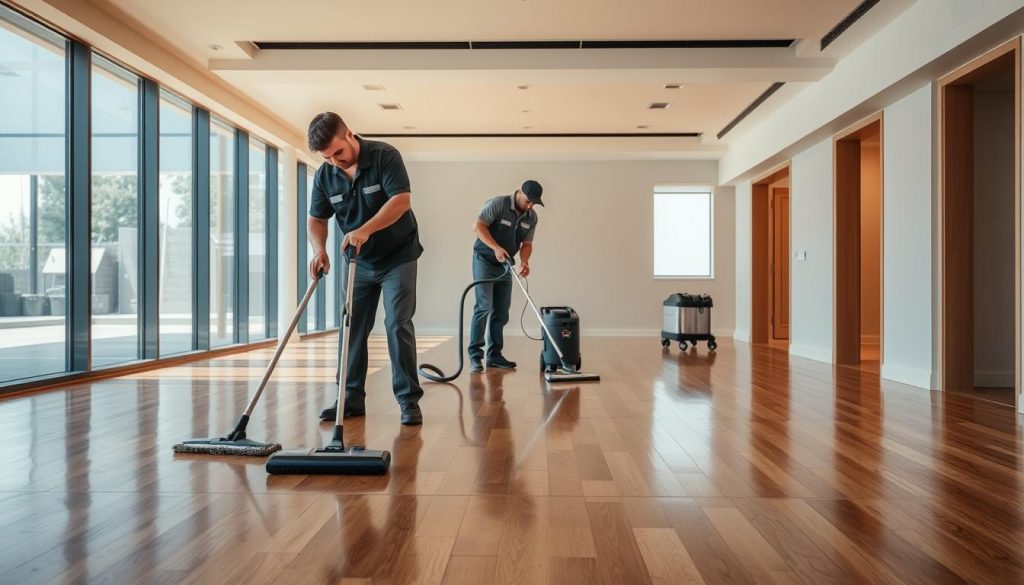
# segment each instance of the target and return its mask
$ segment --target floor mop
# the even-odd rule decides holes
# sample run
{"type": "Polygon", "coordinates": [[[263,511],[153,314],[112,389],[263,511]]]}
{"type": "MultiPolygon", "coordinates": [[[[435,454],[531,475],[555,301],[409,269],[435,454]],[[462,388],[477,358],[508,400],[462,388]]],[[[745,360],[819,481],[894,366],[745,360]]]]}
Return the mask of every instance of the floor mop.
{"type": "Polygon", "coordinates": [[[279,342],[274,355],[265,371],[257,389],[233,430],[223,437],[189,439],[173,446],[175,453],[193,454],[234,455],[263,457],[280,450],[282,446],[278,443],[265,443],[246,438],[246,428],[252,414],[279,360],[288,341],[323,275],[321,274],[311,282],[294,315],[287,330],[279,342]]]}

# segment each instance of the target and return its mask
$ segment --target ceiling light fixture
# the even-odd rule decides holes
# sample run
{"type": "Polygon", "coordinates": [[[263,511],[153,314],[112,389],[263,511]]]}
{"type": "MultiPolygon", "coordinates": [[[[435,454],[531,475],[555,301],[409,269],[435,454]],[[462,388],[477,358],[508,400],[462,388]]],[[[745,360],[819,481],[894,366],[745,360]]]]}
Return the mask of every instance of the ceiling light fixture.
{"type": "Polygon", "coordinates": [[[533,129],[532,128],[532,126],[523,126],[522,128],[525,130],[533,129]]]}
{"type": "Polygon", "coordinates": [[[636,128],[639,129],[648,129],[649,127],[649,125],[637,125],[636,128]]]}
{"type": "Polygon", "coordinates": [[[521,113],[529,113],[532,111],[528,109],[523,109],[525,110],[521,110],[521,113]]]}
{"type": "Polygon", "coordinates": [[[526,90],[530,89],[530,86],[528,85],[519,85],[518,84],[517,89],[522,90],[526,90]]]}
{"type": "Polygon", "coordinates": [[[405,130],[414,130],[418,128],[415,126],[403,126],[402,128],[405,130]]]}
{"type": "Polygon", "coordinates": [[[664,85],[664,89],[680,89],[684,86],[683,85],[679,83],[670,83],[664,85]]]}
{"type": "Polygon", "coordinates": [[[378,84],[364,84],[362,89],[369,91],[381,91],[385,90],[385,86],[378,84]]]}
{"type": "Polygon", "coordinates": [[[402,110],[402,105],[395,103],[382,103],[378,104],[380,108],[384,110],[395,111],[402,110]]]}
{"type": "Polygon", "coordinates": [[[208,48],[213,51],[220,51],[224,48],[220,45],[216,44],[212,44],[208,45],[208,48]]]}

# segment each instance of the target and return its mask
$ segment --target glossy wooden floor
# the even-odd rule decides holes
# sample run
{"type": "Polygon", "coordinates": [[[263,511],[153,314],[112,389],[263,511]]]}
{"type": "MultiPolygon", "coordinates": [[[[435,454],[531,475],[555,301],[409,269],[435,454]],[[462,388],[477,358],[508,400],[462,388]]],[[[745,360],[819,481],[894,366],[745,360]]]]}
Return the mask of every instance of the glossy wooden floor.
{"type": "MultiPolygon", "coordinates": [[[[420,428],[400,428],[380,340],[374,340],[376,372],[370,378],[367,418],[347,426],[350,439],[393,451],[394,464],[388,477],[267,477],[262,460],[173,455],[171,445],[184,438],[222,433],[231,426],[271,351],[267,350],[118,380],[0,401],[0,583],[434,584],[915,583],[1024,583],[1024,517],[1020,420],[1010,408],[960,395],[943,395],[879,381],[876,375],[789,358],[782,352],[723,341],[718,354],[662,352],[657,338],[586,338],[584,368],[601,373],[602,383],[555,389],[546,387],[536,374],[536,346],[514,338],[507,353],[525,366],[519,372],[464,376],[454,385],[428,385],[422,405],[427,422],[420,428]]],[[[333,393],[333,340],[319,339],[293,344],[252,422],[250,435],[295,447],[319,444],[329,432],[313,422],[333,393]]],[[[455,342],[421,338],[426,360],[451,365],[455,342]]]]}

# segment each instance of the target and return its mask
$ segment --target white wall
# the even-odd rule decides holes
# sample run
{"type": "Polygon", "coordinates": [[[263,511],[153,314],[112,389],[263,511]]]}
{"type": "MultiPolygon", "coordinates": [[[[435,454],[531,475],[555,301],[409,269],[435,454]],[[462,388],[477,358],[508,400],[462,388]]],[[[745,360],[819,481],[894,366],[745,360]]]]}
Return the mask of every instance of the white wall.
{"type": "MultiPolygon", "coordinates": [[[[472,224],[483,202],[489,197],[512,192],[524,180],[532,177],[543,184],[546,207],[538,208],[539,219],[530,282],[532,295],[539,305],[571,305],[579,312],[583,329],[591,334],[656,335],[661,326],[662,301],[673,291],[708,292],[715,300],[712,325],[717,334],[731,335],[735,323],[734,205],[733,188],[718,188],[714,198],[715,223],[714,280],[653,280],[652,189],[657,184],[679,185],[696,184],[715,185],[718,167],[714,161],[565,162],[439,162],[415,161],[407,163],[412,183],[413,205],[420,227],[420,235],[425,251],[419,265],[418,306],[415,324],[420,334],[450,334],[456,330],[458,296],[471,279],[472,224]]],[[[516,334],[524,299],[517,291],[513,298],[512,318],[505,334],[516,334]]],[[[527,315],[530,334],[536,334],[536,321],[527,315]]]]}
{"type": "Polygon", "coordinates": [[[1014,387],[1014,322],[1006,317],[1014,314],[1014,260],[1012,252],[1014,244],[1014,133],[1013,129],[1014,111],[1012,87],[1007,91],[986,91],[979,87],[975,92],[974,179],[974,384],[980,387],[1014,387]]]}
{"type": "Polygon", "coordinates": [[[828,139],[795,156],[791,164],[791,253],[795,255],[791,267],[791,354],[828,363],[833,362],[834,316],[833,271],[834,265],[833,222],[833,142],[828,139]],[[806,260],[799,260],[796,255],[806,252],[806,260]]]}
{"type": "Polygon", "coordinates": [[[927,84],[905,98],[886,108],[884,112],[883,185],[884,276],[885,290],[883,301],[884,320],[882,377],[925,388],[933,386],[933,331],[939,331],[933,324],[932,284],[933,232],[933,101],[932,84],[927,84]]]}
{"type": "Polygon", "coordinates": [[[751,230],[752,214],[752,181],[740,181],[735,188],[735,231],[736,235],[735,264],[736,268],[735,281],[735,327],[734,338],[739,341],[749,342],[751,337],[752,285],[752,234],[751,230]]]}

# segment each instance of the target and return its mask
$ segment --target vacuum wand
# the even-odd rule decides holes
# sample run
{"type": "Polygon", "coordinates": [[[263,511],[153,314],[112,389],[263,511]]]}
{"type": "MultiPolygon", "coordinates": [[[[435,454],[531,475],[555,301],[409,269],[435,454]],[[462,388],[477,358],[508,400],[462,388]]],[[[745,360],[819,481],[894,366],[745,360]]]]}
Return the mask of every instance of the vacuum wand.
{"type": "Polygon", "coordinates": [[[342,317],[342,339],[339,363],[338,395],[336,412],[335,427],[331,442],[324,447],[328,450],[344,451],[343,426],[343,414],[345,405],[347,377],[351,319],[351,309],[355,277],[356,263],[350,256],[347,260],[348,270],[346,284],[345,298],[342,317]]]}
{"type": "Polygon", "coordinates": [[[564,369],[571,369],[566,362],[565,358],[555,338],[545,323],[541,314],[531,297],[527,289],[523,283],[520,277],[516,272],[510,260],[506,260],[506,264],[510,272],[524,294],[529,304],[534,311],[541,325],[544,332],[547,336],[551,343],[562,364],[564,369]]]}

